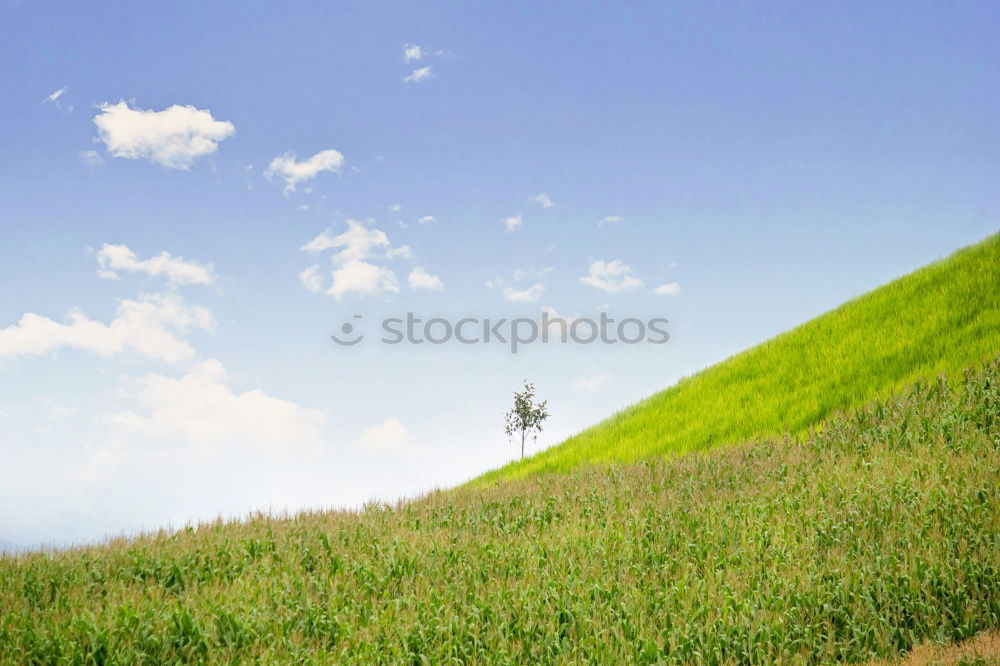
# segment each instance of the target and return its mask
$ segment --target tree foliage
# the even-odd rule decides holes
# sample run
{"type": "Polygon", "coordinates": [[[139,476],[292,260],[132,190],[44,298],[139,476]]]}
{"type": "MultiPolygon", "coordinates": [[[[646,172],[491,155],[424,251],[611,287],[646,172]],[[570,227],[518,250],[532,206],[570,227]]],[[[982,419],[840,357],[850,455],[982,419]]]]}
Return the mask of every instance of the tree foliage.
{"type": "Polygon", "coordinates": [[[538,434],[542,431],[542,424],[549,416],[547,408],[547,401],[535,402],[535,385],[525,380],[523,384],[523,391],[514,391],[514,406],[505,415],[505,434],[511,439],[520,438],[521,458],[524,458],[526,440],[530,437],[533,441],[537,441],[538,434]]]}

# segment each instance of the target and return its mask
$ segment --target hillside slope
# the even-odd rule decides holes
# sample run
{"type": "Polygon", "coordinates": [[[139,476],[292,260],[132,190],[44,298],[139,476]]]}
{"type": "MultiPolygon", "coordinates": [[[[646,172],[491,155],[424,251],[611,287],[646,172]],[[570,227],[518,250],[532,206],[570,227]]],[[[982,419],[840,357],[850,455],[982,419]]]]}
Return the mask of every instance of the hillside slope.
{"type": "Polygon", "coordinates": [[[831,663],[893,657],[925,640],[958,641],[1000,627],[1000,380],[1000,362],[951,383],[932,381],[912,387],[909,394],[829,419],[822,430],[799,442],[787,438],[628,466],[608,466],[443,492],[402,505],[216,525],[67,552],[0,558],[0,663],[160,664],[165,663],[527,663],[831,663]]]}
{"type": "Polygon", "coordinates": [[[835,410],[848,408],[897,391],[918,378],[954,373],[1000,352],[1000,235],[996,235],[877,289],[796,328],[700,372],[549,449],[481,476],[477,482],[520,477],[546,471],[568,471],[582,465],[604,462],[631,462],[659,455],[677,453],[786,433],[800,434],[835,410]]]}

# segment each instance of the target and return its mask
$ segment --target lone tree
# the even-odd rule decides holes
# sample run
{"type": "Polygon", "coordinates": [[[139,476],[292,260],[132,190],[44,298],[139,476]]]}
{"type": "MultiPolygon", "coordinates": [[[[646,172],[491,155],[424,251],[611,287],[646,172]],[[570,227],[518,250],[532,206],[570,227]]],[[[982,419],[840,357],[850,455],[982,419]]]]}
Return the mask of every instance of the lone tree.
{"type": "Polygon", "coordinates": [[[542,429],[542,423],[548,418],[549,414],[546,407],[548,401],[534,402],[535,393],[534,384],[524,380],[524,391],[514,392],[514,407],[505,414],[505,432],[512,441],[516,436],[520,436],[521,458],[523,460],[526,439],[531,436],[535,442],[542,429]]]}

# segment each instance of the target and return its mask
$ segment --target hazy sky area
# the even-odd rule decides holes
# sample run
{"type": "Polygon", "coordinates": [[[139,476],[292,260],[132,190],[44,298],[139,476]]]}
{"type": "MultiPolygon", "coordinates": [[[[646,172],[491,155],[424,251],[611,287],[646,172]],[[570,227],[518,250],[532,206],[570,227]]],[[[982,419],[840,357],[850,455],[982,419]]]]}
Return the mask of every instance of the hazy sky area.
{"type": "Polygon", "coordinates": [[[0,14],[0,543],[63,544],[254,511],[355,505],[453,485],[515,458],[519,450],[503,435],[503,412],[522,378],[532,379],[553,414],[535,452],[716,361],[996,231],[1000,217],[1000,4],[993,2],[708,3],[395,3],[365,2],[90,4],[3,0],[0,14]],[[409,312],[424,318],[599,317],[667,318],[667,344],[531,344],[512,354],[504,344],[383,345],[377,322],[409,312]],[[355,346],[339,346],[328,338],[348,322],[367,337],[355,346]]]}

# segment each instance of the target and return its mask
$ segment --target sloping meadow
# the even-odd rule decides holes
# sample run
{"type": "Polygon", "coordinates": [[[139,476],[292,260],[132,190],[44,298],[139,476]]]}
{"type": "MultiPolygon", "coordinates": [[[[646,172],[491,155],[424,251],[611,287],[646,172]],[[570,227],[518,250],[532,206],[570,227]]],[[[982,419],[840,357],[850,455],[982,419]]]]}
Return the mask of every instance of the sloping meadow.
{"type": "Polygon", "coordinates": [[[584,464],[634,462],[659,455],[673,455],[720,444],[744,442],[751,438],[803,433],[830,414],[897,393],[920,377],[932,377],[941,373],[956,374],[1000,351],[1000,235],[995,235],[870,292],[800,326],[700,372],[541,453],[484,474],[476,483],[554,471],[569,472],[584,464]]]}
{"type": "Polygon", "coordinates": [[[761,441],[628,466],[606,466],[433,494],[407,504],[215,525],[59,553],[0,558],[0,662],[17,663],[301,662],[306,663],[815,663],[892,657],[925,640],[959,641],[1000,625],[1000,365],[991,362],[950,382],[944,379],[915,384],[900,396],[832,417],[805,439],[761,441]]]}

